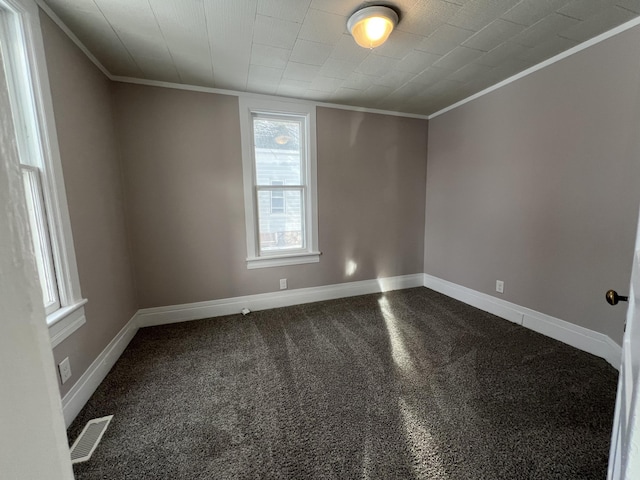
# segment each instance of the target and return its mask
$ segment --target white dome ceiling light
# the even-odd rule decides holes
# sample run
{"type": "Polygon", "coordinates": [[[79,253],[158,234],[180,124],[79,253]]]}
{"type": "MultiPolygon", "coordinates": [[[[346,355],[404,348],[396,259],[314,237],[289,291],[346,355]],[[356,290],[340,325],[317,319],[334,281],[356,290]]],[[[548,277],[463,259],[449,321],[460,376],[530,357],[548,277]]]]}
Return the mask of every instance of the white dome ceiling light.
{"type": "Polygon", "coordinates": [[[391,8],[383,6],[368,6],[357,11],[348,19],[347,26],[349,31],[358,45],[364,48],[373,49],[383,44],[387,39],[397,24],[399,19],[397,13],[391,8]]]}

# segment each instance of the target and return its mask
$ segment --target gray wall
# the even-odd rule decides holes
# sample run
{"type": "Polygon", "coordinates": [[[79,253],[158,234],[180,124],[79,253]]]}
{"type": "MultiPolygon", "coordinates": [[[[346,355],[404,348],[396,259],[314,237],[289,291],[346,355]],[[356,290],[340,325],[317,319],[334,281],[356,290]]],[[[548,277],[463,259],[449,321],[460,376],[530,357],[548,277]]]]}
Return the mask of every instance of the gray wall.
{"type": "Polygon", "coordinates": [[[110,82],[45,14],[41,14],[42,32],[53,100],[53,104],[70,216],[82,292],[88,302],[85,308],[87,323],[53,350],[56,364],[66,357],[70,358],[73,376],[61,389],[63,396],[91,363],[135,313],[137,308],[124,219],[122,177],[113,119],[110,82]]]}
{"type": "Polygon", "coordinates": [[[131,237],[140,308],[210,300],[279,290],[279,278],[287,278],[290,289],[422,272],[423,256],[427,121],[323,108],[317,110],[318,166],[319,242],[323,255],[317,264],[247,270],[238,103],[237,97],[125,84],[114,84],[116,119],[125,169],[128,223],[131,237]],[[349,261],[357,263],[357,269],[351,277],[345,272],[349,261]]]}
{"type": "Polygon", "coordinates": [[[430,121],[429,129],[425,253],[425,272],[606,334],[619,343],[622,337],[626,306],[610,307],[604,301],[604,292],[611,287],[623,295],[628,289],[640,192],[640,133],[639,64],[640,27],[635,28],[561,61],[430,121]],[[505,295],[495,293],[495,280],[505,280],[505,295]]]}

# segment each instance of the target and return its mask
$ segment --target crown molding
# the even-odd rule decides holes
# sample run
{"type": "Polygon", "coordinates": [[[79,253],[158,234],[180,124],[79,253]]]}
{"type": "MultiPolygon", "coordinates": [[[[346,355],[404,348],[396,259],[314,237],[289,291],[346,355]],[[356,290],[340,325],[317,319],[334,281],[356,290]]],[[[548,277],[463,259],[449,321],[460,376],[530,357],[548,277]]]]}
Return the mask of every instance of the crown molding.
{"type": "Polygon", "coordinates": [[[291,102],[322,107],[360,112],[420,119],[428,120],[428,116],[403,112],[375,109],[363,107],[314,101],[295,97],[289,97],[232,90],[168,82],[136,78],[132,77],[112,76],[111,80],[117,82],[173,89],[234,96],[239,97],[277,101],[291,102]]]}
{"type": "Polygon", "coordinates": [[[34,0],[40,9],[44,11],[50,18],[72,41],[88,58],[106,77],[112,80],[113,76],[107,69],[89,50],[71,30],[66,25],[48,5],[42,0],[34,0]]]}

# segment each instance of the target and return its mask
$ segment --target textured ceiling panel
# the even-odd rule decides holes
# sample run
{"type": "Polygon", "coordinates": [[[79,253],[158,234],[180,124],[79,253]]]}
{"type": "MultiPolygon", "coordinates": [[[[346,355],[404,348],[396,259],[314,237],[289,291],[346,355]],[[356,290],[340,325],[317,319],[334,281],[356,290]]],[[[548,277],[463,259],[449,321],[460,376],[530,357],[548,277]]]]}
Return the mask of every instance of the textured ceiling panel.
{"type": "Polygon", "coordinates": [[[446,24],[441,24],[431,35],[426,38],[418,45],[417,49],[441,55],[444,55],[452,50],[464,42],[470,37],[476,33],[472,31],[446,24]]]}
{"type": "Polygon", "coordinates": [[[637,14],[628,10],[614,6],[601,10],[595,15],[583,21],[576,24],[562,32],[561,36],[580,42],[587,40],[612,28],[636,17],[637,14]]]}
{"type": "Polygon", "coordinates": [[[250,63],[253,65],[266,66],[277,68],[285,68],[291,54],[290,50],[254,43],[252,47],[250,63]]]}
{"type": "Polygon", "coordinates": [[[324,44],[301,39],[298,39],[295,44],[290,56],[289,61],[313,65],[322,66],[326,61],[330,55],[333,49],[333,45],[324,44]]]}
{"type": "Polygon", "coordinates": [[[558,34],[579,23],[579,20],[556,13],[552,13],[524,30],[513,38],[513,41],[522,45],[530,47],[534,47],[544,41],[555,38],[558,34]]]}
{"type": "Polygon", "coordinates": [[[325,93],[330,93],[334,91],[339,88],[342,83],[341,79],[334,78],[321,76],[316,76],[309,87],[311,91],[312,90],[325,93]]]}
{"type": "Polygon", "coordinates": [[[476,62],[477,63],[493,67],[497,67],[510,60],[520,58],[529,49],[522,45],[508,41],[501,44],[481,56],[476,62]]]}
{"type": "Polygon", "coordinates": [[[298,23],[302,23],[307,13],[311,0],[258,0],[258,14],[266,16],[288,20],[298,23]]]}
{"type": "Polygon", "coordinates": [[[362,62],[360,64],[356,70],[358,72],[377,77],[379,77],[389,71],[394,69],[399,60],[395,58],[382,56],[372,53],[362,62]]]}
{"type": "Polygon", "coordinates": [[[278,86],[278,90],[276,92],[277,95],[281,95],[285,97],[295,97],[300,98],[304,97],[305,93],[311,88],[311,82],[304,82],[300,80],[294,80],[287,78],[282,77],[278,86]]]}
{"type": "Polygon", "coordinates": [[[447,69],[454,71],[477,59],[484,53],[483,51],[470,48],[463,46],[458,46],[434,63],[435,66],[447,69]]]}
{"type": "Polygon", "coordinates": [[[351,73],[356,69],[359,63],[346,61],[334,58],[329,58],[321,68],[319,74],[323,76],[339,79],[344,79],[348,78],[351,73]]]}
{"type": "Polygon", "coordinates": [[[530,26],[547,16],[560,9],[571,0],[523,0],[517,4],[504,14],[502,16],[503,19],[526,26],[530,26]]]}
{"type": "Polygon", "coordinates": [[[275,68],[257,65],[250,65],[248,77],[247,87],[253,91],[258,93],[271,94],[275,94],[284,72],[284,70],[279,68],[275,68]]]}
{"type": "Polygon", "coordinates": [[[511,0],[470,0],[457,12],[455,16],[448,21],[449,24],[469,30],[478,31],[509,10],[515,3],[511,0]]]}
{"type": "Polygon", "coordinates": [[[615,2],[616,5],[636,13],[636,14],[640,14],[640,3],[636,0],[619,0],[615,2]]]}
{"type": "Polygon", "coordinates": [[[351,14],[357,7],[360,3],[358,1],[336,0],[312,0],[310,8],[336,14],[343,16],[347,16],[351,14]]]}
{"type": "MultiPolygon", "coordinates": [[[[213,84],[203,86],[214,86],[218,88],[246,90],[253,38],[257,24],[256,18],[257,0],[244,0],[242,1],[228,1],[204,2],[206,20],[214,79],[213,84]]],[[[181,4],[180,0],[172,0],[176,3],[181,4]]]]}
{"type": "Polygon", "coordinates": [[[359,63],[363,61],[371,52],[358,46],[353,40],[351,36],[347,34],[343,34],[332,52],[331,57],[335,59],[340,60],[359,63]]]}
{"type": "Polygon", "coordinates": [[[182,83],[213,83],[213,68],[212,68],[204,6],[201,2],[184,2],[179,4],[157,0],[152,0],[150,4],[154,15],[162,33],[163,38],[167,45],[168,50],[175,65],[182,83]]]}
{"type": "Polygon", "coordinates": [[[301,27],[298,36],[301,39],[328,44],[335,45],[346,31],[346,26],[344,21],[344,17],[331,13],[325,12],[320,10],[310,9],[307,14],[301,27]]]}
{"type": "Polygon", "coordinates": [[[356,46],[346,27],[349,15],[367,3],[352,0],[44,0],[112,75],[242,91],[271,94],[427,115],[480,91],[593,37],[635,18],[640,14],[640,0],[386,0],[381,3],[394,6],[401,20],[386,44],[372,51],[356,46]]]}
{"type": "Polygon", "coordinates": [[[292,49],[297,39],[301,24],[288,20],[261,15],[257,15],[255,19],[253,34],[253,42],[257,43],[281,48],[292,49]]]}
{"type": "Polygon", "coordinates": [[[449,78],[452,80],[463,83],[467,83],[477,78],[489,73],[492,69],[492,67],[485,65],[475,63],[471,63],[449,75],[448,79],[449,78]]]}
{"type": "Polygon", "coordinates": [[[398,30],[393,33],[394,37],[394,42],[387,42],[381,46],[376,48],[375,52],[377,55],[402,59],[408,55],[424,40],[424,36],[409,33],[398,30]]]}
{"type": "Polygon", "coordinates": [[[600,0],[573,0],[563,7],[557,10],[558,13],[572,17],[581,20],[585,20],[605,9],[608,5],[606,1],[600,0]]]}
{"type": "Polygon", "coordinates": [[[298,63],[289,61],[285,70],[284,69],[283,78],[301,81],[309,82],[309,83],[313,80],[320,70],[320,66],[298,63]]]}
{"type": "Polygon", "coordinates": [[[404,14],[398,26],[398,30],[406,32],[412,33],[426,37],[441,25],[446,23],[460,11],[462,7],[456,4],[447,2],[443,0],[425,0],[417,3],[404,14]]]}
{"type": "Polygon", "coordinates": [[[395,65],[394,71],[417,74],[422,72],[441,58],[441,56],[432,53],[420,51],[412,51],[395,65]]]}
{"type": "Polygon", "coordinates": [[[523,28],[519,25],[502,19],[497,19],[486,26],[463,42],[463,46],[487,52],[498,46],[511,38],[523,28]]]}

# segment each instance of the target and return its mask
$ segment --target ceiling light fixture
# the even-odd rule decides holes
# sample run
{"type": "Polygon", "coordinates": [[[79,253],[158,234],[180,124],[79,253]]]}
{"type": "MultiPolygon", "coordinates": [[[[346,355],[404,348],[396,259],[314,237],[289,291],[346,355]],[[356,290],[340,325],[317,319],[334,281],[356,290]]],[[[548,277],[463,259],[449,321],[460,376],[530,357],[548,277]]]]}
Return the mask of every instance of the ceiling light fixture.
{"type": "Polygon", "coordinates": [[[277,136],[276,136],[274,140],[279,145],[286,145],[291,139],[291,137],[287,135],[282,134],[277,136]]]}
{"type": "Polygon", "coordinates": [[[357,11],[348,19],[347,26],[349,31],[358,45],[364,48],[372,49],[381,45],[386,41],[398,22],[398,15],[393,9],[383,6],[368,6],[357,11]]]}

